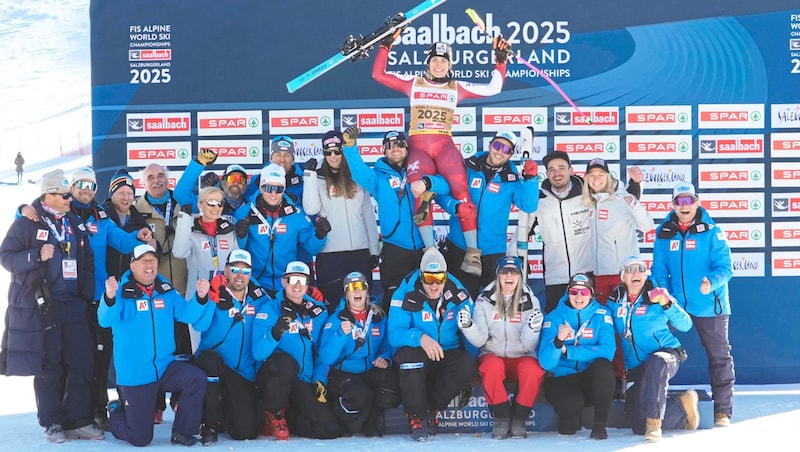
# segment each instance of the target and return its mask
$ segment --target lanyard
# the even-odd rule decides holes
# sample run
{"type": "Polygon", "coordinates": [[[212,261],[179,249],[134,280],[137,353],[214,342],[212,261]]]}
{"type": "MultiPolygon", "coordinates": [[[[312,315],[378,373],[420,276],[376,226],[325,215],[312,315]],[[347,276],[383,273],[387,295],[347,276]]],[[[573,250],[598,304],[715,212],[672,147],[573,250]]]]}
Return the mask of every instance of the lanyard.
{"type": "Polygon", "coordinates": [[[172,200],[170,199],[165,203],[166,207],[166,214],[159,209],[155,204],[151,204],[152,209],[162,216],[167,224],[169,224],[171,220],[172,208],[172,200]]]}
{"type": "Polygon", "coordinates": [[[354,325],[355,337],[357,339],[361,339],[363,340],[366,336],[368,331],[369,331],[374,312],[374,310],[370,308],[369,312],[365,321],[363,328],[354,325]]]}
{"type": "Polygon", "coordinates": [[[213,264],[215,271],[215,275],[220,272],[219,266],[219,262],[217,248],[217,237],[206,234],[209,240],[210,246],[210,250],[212,257],[213,264]]]}
{"type": "Polygon", "coordinates": [[[583,322],[579,329],[575,332],[574,337],[574,345],[576,346],[580,345],[580,339],[582,336],[583,332],[586,328],[590,322],[591,316],[590,317],[590,318],[583,322]]]}
{"type": "Polygon", "coordinates": [[[634,306],[641,296],[640,293],[631,303],[630,298],[626,291],[624,298],[625,299],[624,304],[625,309],[624,326],[625,327],[623,335],[624,339],[630,339],[632,336],[632,318],[634,306]]]}
{"type": "Polygon", "coordinates": [[[63,230],[59,233],[57,226],[51,221],[49,217],[45,216],[43,219],[57,240],[63,252],[69,257],[71,245],[70,240],[70,226],[67,217],[63,216],[60,221],[63,230]]]}
{"type": "MultiPolygon", "coordinates": [[[[269,226],[269,222],[267,220],[256,207],[255,204],[251,203],[251,210],[259,219],[263,224],[269,226]]],[[[281,217],[276,217],[275,221],[272,225],[268,230],[268,234],[271,240],[274,240],[275,235],[275,231],[277,227],[281,222],[281,217]]]]}

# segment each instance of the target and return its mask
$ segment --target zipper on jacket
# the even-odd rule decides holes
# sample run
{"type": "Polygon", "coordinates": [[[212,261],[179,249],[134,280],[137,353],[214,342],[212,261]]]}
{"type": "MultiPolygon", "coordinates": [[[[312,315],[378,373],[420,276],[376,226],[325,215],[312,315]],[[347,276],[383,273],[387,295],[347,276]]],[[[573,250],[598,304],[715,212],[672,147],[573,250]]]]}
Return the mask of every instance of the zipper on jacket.
{"type": "Polygon", "coordinates": [[[155,315],[152,296],[149,300],[150,309],[151,325],[153,339],[153,365],[157,381],[160,378],[156,361],[157,359],[157,338],[155,324],[155,315]]]}

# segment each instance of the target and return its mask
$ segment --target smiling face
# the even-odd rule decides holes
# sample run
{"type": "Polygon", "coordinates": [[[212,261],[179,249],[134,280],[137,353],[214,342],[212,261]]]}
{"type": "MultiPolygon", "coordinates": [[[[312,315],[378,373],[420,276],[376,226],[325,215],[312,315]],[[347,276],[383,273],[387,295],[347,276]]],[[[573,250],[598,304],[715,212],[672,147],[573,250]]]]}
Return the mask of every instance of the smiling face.
{"type": "Polygon", "coordinates": [[[349,307],[356,310],[363,311],[366,307],[368,296],[368,291],[365,289],[357,289],[355,290],[347,290],[346,295],[347,302],[349,307]]]}
{"type": "Polygon", "coordinates": [[[503,295],[509,296],[514,294],[520,281],[520,272],[516,267],[508,266],[500,269],[498,276],[498,280],[500,287],[500,289],[503,295]]]}
{"type": "Polygon", "coordinates": [[[293,303],[298,304],[302,303],[304,296],[307,292],[308,278],[305,274],[294,274],[288,274],[282,278],[282,283],[285,293],[287,299],[293,303]]]}
{"type": "Polygon", "coordinates": [[[291,152],[283,150],[276,150],[271,153],[270,158],[271,163],[274,163],[282,166],[288,174],[294,164],[294,156],[291,152]]]}
{"type": "Polygon", "coordinates": [[[428,71],[436,78],[442,78],[446,77],[451,68],[451,64],[449,60],[442,56],[434,56],[429,59],[428,65],[428,71]]]}
{"type": "Polygon", "coordinates": [[[630,294],[635,295],[640,294],[645,284],[647,276],[646,275],[646,270],[641,264],[632,264],[625,268],[623,272],[622,280],[630,294]]]}
{"type": "Polygon", "coordinates": [[[581,286],[573,286],[568,289],[569,298],[571,306],[577,310],[581,310],[586,307],[590,303],[592,295],[591,294],[591,289],[581,286]]]}
{"type": "Polygon", "coordinates": [[[489,145],[489,153],[487,157],[487,162],[490,166],[497,167],[504,165],[513,156],[514,147],[512,143],[503,138],[494,138],[489,145]],[[499,143],[505,146],[500,146],[500,150],[496,149],[494,145],[495,143],[499,143]],[[511,152],[507,153],[503,152],[503,148],[511,152]]]}
{"type": "Polygon", "coordinates": [[[80,181],[76,181],[72,184],[71,189],[72,196],[77,202],[81,204],[86,205],[90,204],[93,200],[95,196],[96,188],[96,184],[92,181],[88,179],[81,179],[80,181]],[[93,190],[86,188],[80,188],[79,185],[88,186],[93,185],[95,189],[93,190]],[[88,184],[77,184],[77,182],[85,182],[88,184]]]}
{"type": "Polygon", "coordinates": [[[683,195],[676,197],[673,201],[673,205],[674,211],[678,219],[682,223],[689,223],[693,221],[696,215],[699,204],[699,198],[688,195],[683,195]]]}
{"type": "Polygon", "coordinates": [[[325,159],[327,163],[330,168],[339,169],[342,165],[343,156],[341,152],[341,148],[328,148],[325,152],[325,159]],[[332,152],[335,150],[337,152],[332,152]]]}
{"type": "Polygon", "coordinates": [[[407,156],[408,151],[406,141],[401,141],[395,140],[390,143],[388,149],[385,150],[385,155],[387,159],[388,163],[395,165],[402,165],[405,160],[407,156]]]}
{"type": "Polygon", "coordinates": [[[251,269],[245,263],[237,262],[232,264],[226,265],[224,273],[227,279],[227,284],[230,289],[235,292],[239,292],[245,289],[248,285],[250,281],[251,275],[250,273],[244,274],[240,269],[251,269]],[[234,273],[234,268],[239,269],[234,273]]]}
{"type": "Polygon", "coordinates": [[[151,164],[145,168],[142,174],[146,191],[152,198],[160,198],[164,196],[168,189],[168,181],[165,168],[156,164],[151,164]]]}
{"type": "Polygon", "coordinates": [[[222,178],[221,187],[227,197],[233,200],[237,200],[242,198],[247,180],[247,176],[237,171],[222,178]]]}
{"type": "Polygon", "coordinates": [[[111,196],[111,202],[114,208],[117,212],[125,214],[128,213],[133,202],[134,198],[134,194],[133,189],[126,185],[118,188],[111,196]]]}
{"type": "Polygon", "coordinates": [[[547,177],[554,189],[558,191],[564,191],[569,187],[570,177],[572,174],[572,166],[566,161],[559,158],[554,158],[548,162],[547,169],[547,177]]]}
{"type": "Polygon", "coordinates": [[[155,280],[158,273],[158,260],[154,253],[147,253],[138,259],[131,262],[130,267],[133,276],[136,281],[144,285],[151,285],[155,280]]]}
{"type": "Polygon", "coordinates": [[[593,168],[586,174],[585,179],[591,190],[595,193],[604,192],[608,183],[609,174],[600,168],[593,168]]]}

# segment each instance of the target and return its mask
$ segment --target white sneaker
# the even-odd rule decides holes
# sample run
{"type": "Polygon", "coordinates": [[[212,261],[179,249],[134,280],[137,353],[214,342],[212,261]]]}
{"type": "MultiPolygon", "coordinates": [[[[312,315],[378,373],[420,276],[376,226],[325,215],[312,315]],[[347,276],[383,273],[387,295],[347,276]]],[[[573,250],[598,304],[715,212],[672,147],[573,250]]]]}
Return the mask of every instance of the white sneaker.
{"type": "Polygon", "coordinates": [[[74,429],[70,429],[65,431],[66,438],[71,439],[79,439],[100,440],[105,439],[105,435],[103,430],[99,428],[96,424],[92,423],[80,428],[74,429]]]}
{"type": "Polygon", "coordinates": [[[47,441],[54,443],[63,443],[66,441],[66,437],[61,425],[56,423],[54,423],[45,429],[45,434],[47,441]]]}

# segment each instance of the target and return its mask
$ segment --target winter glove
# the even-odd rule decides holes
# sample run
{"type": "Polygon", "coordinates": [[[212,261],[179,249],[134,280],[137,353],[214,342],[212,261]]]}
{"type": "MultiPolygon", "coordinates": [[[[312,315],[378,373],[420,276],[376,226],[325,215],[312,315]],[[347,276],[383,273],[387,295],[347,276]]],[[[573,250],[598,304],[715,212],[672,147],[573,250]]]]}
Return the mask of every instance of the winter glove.
{"type": "Polygon", "coordinates": [[[288,316],[284,316],[279,318],[275,325],[273,327],[271,331],[272,337],[278,342],[282,336],[285,332],[289,330],[291,320],[288,316]]]}
{"type": "Polygon", "coordinates": [[[504,39],[501,33],[494,38],[492,47],[494,51],[496,60],[498,64],[505,64],[511,48],[511,45],[504,39]]]}
{"type": "Polygon", "coordinates": [[[538,177],[538,168],[539,170],[538,164],[535,160],[529,159],[524,162],[523,169],[523,179],[528,180],[538,177]]]}
{"type": "Polygon", "coordinates": [[[205,174],[201,177],[201,183],[200,181],[201,188],[210,187],[215,187],[219,186],[220,181],[219,177],[216,173],[212,171],[205,174]]]}
{"type": "Polygon", "coordinates": [[[354,126],[350,126],[344,131],[343,136],[344,143],[346,147],[351,147],[356,145],[356,141],[358,136],[360,135],[361,131],[358,127],[354,126]]]}
{"type": "Polygon", "coordinates": [[[543,314],[540,310],[536,309],[528,313],[527,322],[528,327],[534,332],[537,333],[541,330],[542,323],[544,318],[543,314]]]}
{"type": "Polygon", "coordinates": [[[471,327],[472,323],[471,315],[470,311],[468,307],[463,307],[458,313],[458,320],[457,318],[459,328],[467,328],[471,327]]]}
{"type": "Polygon", "coordinates": [[[324,297],[324,294],[316,287],[310,285],[308,286],[307,287],[307,294],[313,299],[317,301],[325,303],[327,306],[327,302],[324,297]]]}
{"type": "Polygon", "coordinates": [[[318,217],[316,222],[315,229],[315,236],[319,239],[325,238],[327,234],[331,231],[331,226],[329,221],[324,217],[318,217]]]}
{"type": "Polygon", "coordinates": [[[390,51],[394,42],[402,33],[406,27],[402,27],[394,31],[394,33],[388,35],[381,40],[380,46],[385,48],[390,51]]]}
{"type": "Polygon", "coordinates": [[[312,158],[310,158],[305,162],[304,167],[304,171],[312,171],[316,172],[318,163],[316,159],[312,158]]]}
{"type": "Polygon", "coordinates": [[[249,231],[250,223],[248,218],[243,218],[237,222],[235,227],[236,231],[236,234],[239,239],[243,239],[247,236],[249,231]]]}
{"type": "Polygon", "coordinates": [[[317,400],[321,403],[326,403],[327,401],[326,394],[327,396],[327,389],[323,383],[319,381],[313,382],[315,389],[315,393],[317,400]]]}
{"type": "Polygon", "coordinates": [[[667,290],[659,287],[660,288],[655,288],[649,291],[648,294],[651,303],[661,305],[664,309],[668,309],[671,305],[671,298],[667,290]]]}
{"type": "Polygon", "coordinates": [[[377,268],[380,264],[380,256],[376,255],[371,255],[370,258],[370,268],[373,269],[377,268]]]}
{"type": "Polygon", "coordinates": [[[217,158],[217,154],[214,150],[206,148],[201,148],[198,152],[197,160],[201,165],[206,166],[214,163],[217,158]]]}

